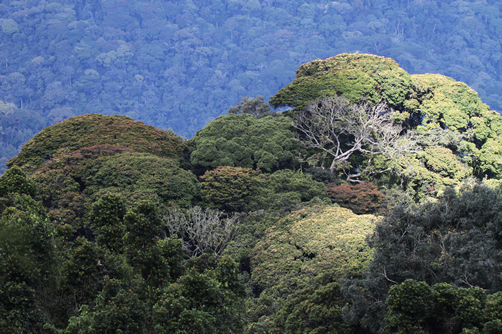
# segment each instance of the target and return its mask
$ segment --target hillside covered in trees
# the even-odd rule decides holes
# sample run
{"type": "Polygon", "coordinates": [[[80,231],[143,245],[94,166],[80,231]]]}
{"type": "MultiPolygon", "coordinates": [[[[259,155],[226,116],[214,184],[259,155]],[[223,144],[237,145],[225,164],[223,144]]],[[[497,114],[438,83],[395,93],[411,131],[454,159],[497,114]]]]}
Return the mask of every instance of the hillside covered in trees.
{"type": "Polygon", "coordinates": [[[171,131],[161,130],[124,116],[92,114],[76,116],[45,128],[24,145],[21,153],[7,162],[9,168],[0,179],[0,332],[11,333],[496,333],[502,332],[502,245],[501,240],[502,117],[479,99],[477,93],[464,83],[439,74],[411,75],[390,58],[354,53],[305,63],[297,71],[297,77],[270,98],[271,107],[288,109],[276,114],[262,98],[245,98],[187,140],[171,131]]]}
{"type": "Polygon", "coordinates": [[[71,117],[91,113],[124,115],[161,129],[172,129],[177,133],[188,138],[245,96],[263,95],[267,100],[292,80],[299,65],[319,58],[323,59],[345,52],[370,53],[393,58],[409,73],[439,73],[466,83],[480,94],[482,100],[496,110],[502,110],[500,102],[502,58],[501,44],[502,28],[501,2],[492,0],[440,1],[360,0],[355,1],[271,0],[188,0],[179,1],[137,0],[75,0],[20,1],[4,0],[0,5],[0,160],[1,165],[18,153],[22,145],[43,128],[71,117]]]}

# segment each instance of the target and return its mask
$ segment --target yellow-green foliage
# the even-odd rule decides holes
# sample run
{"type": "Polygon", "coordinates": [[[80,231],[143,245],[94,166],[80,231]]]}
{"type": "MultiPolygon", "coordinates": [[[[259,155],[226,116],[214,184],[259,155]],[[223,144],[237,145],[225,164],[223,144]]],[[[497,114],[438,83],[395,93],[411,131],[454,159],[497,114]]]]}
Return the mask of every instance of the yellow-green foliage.
{"type": "Polygon", "coordinates": [[[258,172],[248,168],[225,166],[221,166],[214,170],[206,172],[201,178],[201,192],[203,198],[217,208],[230,211],[242,211],[252,192],[253,185],[255,184],[258,177],[258,172]]]}
{"type": "Polygon", "coordinates": [[[495,175],[499,180],[502,175],[502,138],[497,137],[495,138],[489,138],[484,144],[481,149],[476,151],[475,156],[479,163],[479,168],[482,173],[490,174],[490,176],[495,175]]]}
{"type": "MultiPolygon", "coordinates": [[[[394,112],[393,118],[396,123],[401,123],[405,129],[402,133],[410,134],[416,141],[416,148],[409,144],[410,152],[400,159],[384,159],[380,156],[373,157],[369,171],[376,166],[381,170],[393,171],[379,176],[363,175],[362,179],[381,185],[389,180],[388,189],[399,183],[405,190],[411,190],[416,199],[440,195],[446,187],[458,185],[461,181],[471,176],[479,178],[502,178],[502,117],[479,99],[477,92],[465,84],[445,76],[434,74],[410,75],[405,71],[392,59],[364,54],[343,54],[324,60],[316,60],[301,66],[297,71],[297,78],[273,97],[270,102],[274,106],[294,106],[293,113],[302,110],[306,104],[320,97],[342,95],[354,102],[366,99],[374,103],[382,99],[387,101],[394,112]]],[[[365,156],[358,155],[351,161],[353,169],[366,170],[364,163],[365,156]]]]}
{"type": "Polygon", "coordinates": [[[18,166],[28,172],[32,172],[41,166],[46,161],[63,154],[85,147],[104,144],[119,145],[130,148],[137,152],[143,152],[166,157],[180,157],[185,147],[180,139],[170,136],[165,132],[143,123],[124,116],[91,114],[74,117],[44,129],[24,145],[21,152],[7,163],[8,167],[18,166]]]}
{"type": "Polygon", "coordinates": [[[426,149],[417,154],[410,154],[398,160],[392,162],[398,175],[406,189],[412,192],[418,201],[427,197],[435,197],[440,196],[447,187],[452,187],[459,186],[463,180],[472,175],[472,170],[458,159],[458,158],[450,149],[443,147],[435,147],[426,149]]]}
{"type": "Polygon", "coordinates": [[[343,95],[353,102],[358,102],[362,99],[367,99],[374,103],[378,102],[382,98],[388,101],[390,105],[398,106],[403,103],[412,86],[411,76],[405,71],[392,59],[366,54],[342,54],[323,60],[316,60],[303,65],[297,70],[297,78],[290,84],[278,92],[269,102],[275,107],[284,106],[290,106],[298,110],[302,109],[307,103],[317,98],[325,96],[343,95]]]}
{"type": "Polygon", "coordinates": [[[451,150],[447,148],[443,147],[439,147],[435,148],[429,148],[421,152],[422,161],[424,162],[426,167],[432,172],[436,173],[443,177],[448,177],[452,179],[458,180],[462,180],[469,174],[469,170],[465,166],[461,164],[451,150]]]}
{"type": "Polygon", "coordinates": [[[356,215],[351,210],[334,206],[314,206],[297,211],[282,219],[276,224],[268,229],[265,236],[255,247],[251,253],[253,270],[252,275],[253,282],[264,287],[270,287],[276,284],[284,275],[306,275],[314,277],[323,272],[331,271],[341,276],[350,273],[361,273],[371,261],[372,251],[366,246],[365,237],[371,233],[376,223],[376,217],[372,215],[356,215]]]}
{"type": "Polygon", "coordinates": [[[487,174],[491,177],[501,178],[502,160],[500,156],[501,148],[502,118],[496,111],[492,110],[478,98],[478,94],[464,83],[458,82],[451,78],[436,74],[412,75],[414,93],[410,97],[409,102],[410,112],[419,112],[423,118],[422,122],[423,130],[419,126],[420,131],[428,130],[439,127],[461,133],[463,137],[460,147],[461,154],[475,158],[470,160],[474,169],[473,172],[479,176],[487,174]]]}
{"type": "Polygon", "coordinates": [[[412,75],[414,95],[410,100],[418,99],[419,104],[416,103],[417,109],[411,111],[419,111],[424,116],[423,125],[436,124],[453,130],[464,131],[471,128],[477,139],[483,141],[490,137],[498,136],[502,129],[502,119],[496,111],[490,110],[486,104],[482,103],[478,96],[477,92],[472,89],[464,83],[442,75],[436,74],[426,74],[422,75],[412,75]]]}

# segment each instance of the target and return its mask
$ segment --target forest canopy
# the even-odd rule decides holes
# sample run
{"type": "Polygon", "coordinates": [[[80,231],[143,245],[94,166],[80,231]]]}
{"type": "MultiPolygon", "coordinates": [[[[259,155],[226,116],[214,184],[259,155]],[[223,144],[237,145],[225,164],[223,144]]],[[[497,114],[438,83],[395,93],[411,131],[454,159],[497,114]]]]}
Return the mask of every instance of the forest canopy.
{"type": "MultiPolygon", "coordinates": [[[[51,0],[43,2],[28,0],[19,1],[5,0],[0,5],[0,101],[13,108],[7,123],[2,121],[0,157],[7,160],[15,156],[29,139],[44,127],[75,116],[91,113],[124,115],[161,129],[171,129],[188,139],[214,118],[225,113],[230,105],[236,105],[243,96],[263,95],[266,101],[295,78],[294,72],[301,64],[347,52],[369,53],[392,58],[408,73],[439,73],[466,83],[478,92],[484,101],[495,110],[502,110],[500,101],[502,60],[501,41],[501,4],[496,1],[408,1],[386,0],[373,1],[255,0],[200,0],[176,1],[136,0],[132,1],[110,0],[85,1],[51,0]]],[[[346,73],[340,75],[347,80],[355,78],[346,73]]]]}
{"type": "Polygon", "coordinates": [[[481,102],[476,92],[463,83],[438,74],[411,75],[391,59],[356,52],[301,65],[294,80],[270,100],[289,109],[274,113],[261,96],[244,98],[187,140],[170,130],[160,130],[125,116],[91,114],[72,117],[46,128],[26,143],[0,180],[0,332],[83,333],[102,332],[147,333],[497,333],[502,329],[499,267],[500,257],[500,156],[501,116],[481,102]]]}

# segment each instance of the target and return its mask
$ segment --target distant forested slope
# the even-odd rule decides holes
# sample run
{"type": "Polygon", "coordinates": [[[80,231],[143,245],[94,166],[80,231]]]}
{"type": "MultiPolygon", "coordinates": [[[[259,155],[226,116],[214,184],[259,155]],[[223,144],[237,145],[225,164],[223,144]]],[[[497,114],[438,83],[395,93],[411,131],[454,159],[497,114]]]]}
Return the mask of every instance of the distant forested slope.
{"type": "Polygon", "coordinates": [[[88,113],[122,114],[161,128],[171,128],[177,133],[189,137],[244,96],[264,95],[266,100],[291,81],[299,65],[317,58],[326,58],[340,53],[360,51],[393,58],[409,73],[441,73],[469,84],[492,109],[502,110],[500,101],[502,56],[501,47],[502,26],[501,3],[494,1],[438,1],[362,0],[337,2],[304,0],[188,0],[184,1],[80,0],[17,1],[5,0],[0,6],[0,99],[10,107],[0,108],[2,145],[0,156],[11,158],[34,133],[45,127],[72,116],[88,113]],[[33,110],[29,113],[32,121],[27,122],[22,110],[33,110]]]}

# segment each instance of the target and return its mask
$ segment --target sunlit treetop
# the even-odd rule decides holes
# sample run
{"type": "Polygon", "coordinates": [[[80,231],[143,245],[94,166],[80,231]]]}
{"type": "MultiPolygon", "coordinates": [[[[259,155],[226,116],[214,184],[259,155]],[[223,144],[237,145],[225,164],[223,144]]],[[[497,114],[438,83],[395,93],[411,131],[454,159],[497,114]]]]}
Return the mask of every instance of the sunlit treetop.
{"type": "Polygon", "coordinates": [[[310,275],[315,276],[323,271],[330,270],[340,276],[349,273],[360,273],[370,263],[372,256],[372,252],[365,242],[366,235],[370,234],[376,223],[376,217],[372,215],[356,215],[351,210],[334,206],[315,206],[293,212],[268,229],[264,238],[260,240],[251,253],[251,260],[254,268],[252,276],[254,282],[265,287],[275,284],[284,276],[294,273],[298,275],[310,275]]]}
{"type": "MultiPolygon", "coordinates": [[[[342,54],[323,60],[316,60],[303,65],[297,70],[297,77],[288,85],[282,89],[269,101],[273,107],[293,107],[288,113],[293,116],[305,111],[307,106],[315,103],[322,98],[331,98],[342,95],[355,104],[367,101],[372,104],[383,103],[393,112],[392,119],[402,125],[402,134],[416,133],[418,146],[416,152],[429,149],[429,153],[439,148],[448,148],[460,163],[464,164],[471,170],[467,173],[461,173],[463,178],[473,175],[477,177],[502,178],[502,138],[502,116],[481,101],[477,92],[464,83],[442,75],[436,74],[410,75],[391,59],[373,55],[357,54],[342,54]]],[[[438,182],[432,180],[423,187],[432,189],[438,182]]],[[[399,175],[406,175],[399,167],[396,171],[399,175]]],[[[390,166],[384,165],[382,170],[390,166]]]]}
{"type": "Polygon", "coordinates": [[[292,107],[296,110],[301,110],[307,103],[320,97],[343,95],[356,104],[364,98],[376,104],[383,97],[392,107],[400,107],[411,90],[412,86],[411,76],[392,59],[373,55],[355,53],[357,54],[342,54],[323,60],[317,60],[304,64],[296,71],[297,77],[288,85],[271,98],[270,103],[274,108],[287,106],[292,107]]]}

